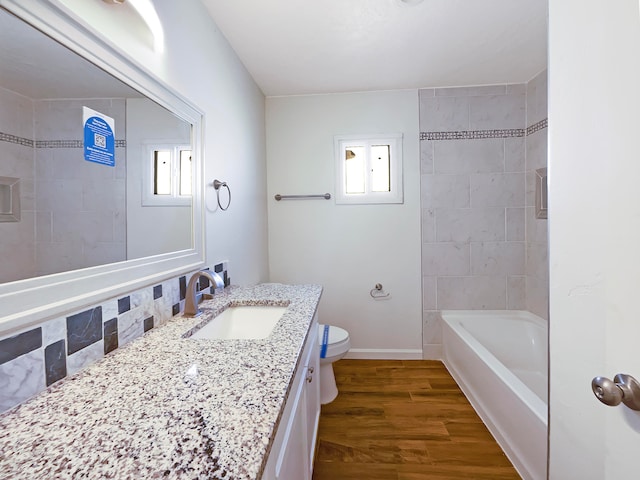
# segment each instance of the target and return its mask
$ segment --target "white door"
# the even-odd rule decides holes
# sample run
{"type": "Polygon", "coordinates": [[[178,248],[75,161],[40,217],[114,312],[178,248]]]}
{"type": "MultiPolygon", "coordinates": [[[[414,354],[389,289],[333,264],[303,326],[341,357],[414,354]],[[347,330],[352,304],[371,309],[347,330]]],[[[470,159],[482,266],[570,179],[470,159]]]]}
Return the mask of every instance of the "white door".
{"type": "Polygon", "coordinates": [[[640,16],[638,0],[549,0],[549,143],[550,273],[550,445],[549,478],[553,480],[596,480],[640,477],[637,460],[640,455],[640,413],[623,406],[608,407],[598,402],[590,389],[591,378],[601,375],[611,378],[617,373],[628,373],[640,379],[640,16]]]}

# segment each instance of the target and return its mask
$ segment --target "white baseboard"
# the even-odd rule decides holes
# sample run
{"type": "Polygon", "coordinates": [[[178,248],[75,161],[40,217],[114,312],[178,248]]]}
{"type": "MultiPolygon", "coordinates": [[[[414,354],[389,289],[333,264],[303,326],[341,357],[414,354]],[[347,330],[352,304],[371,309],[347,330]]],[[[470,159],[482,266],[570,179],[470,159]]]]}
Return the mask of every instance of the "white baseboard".
{"type": "Polygon", "coordinates": [[[378,359],[401,360],[419,360],[423,358],[423,354],[422,349],[350,349],[347,353],[344,358],[351,359],[378,359]]]}

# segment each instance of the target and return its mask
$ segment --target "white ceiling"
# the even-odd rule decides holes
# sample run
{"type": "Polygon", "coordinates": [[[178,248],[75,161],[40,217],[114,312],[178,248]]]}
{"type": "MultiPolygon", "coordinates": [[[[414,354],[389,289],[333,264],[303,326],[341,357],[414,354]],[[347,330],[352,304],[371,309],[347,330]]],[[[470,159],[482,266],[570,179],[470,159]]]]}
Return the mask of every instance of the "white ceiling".
{"type": "Polygon", "coordinates": [[[260,87],[267,96],[452,86],[520,83],[528,81],[545,68],[547,63],[547,0],[426,0],[412,6],[397,0],[233,0],[200,0],[205,4],[218,26],[260,87]]]}
{"type": "MultiPolygon", "coordinates": [[[[413,88],[514,83],[526,82],[547,66],[547,0],[425,0],[412,6],[397,0],[325,0],[314,2],[307,0],[201,0],[264,93],[268,96],[413,88]]],[[[121,83],[4,11],[0,11],[0,84],[30,98],[113,97],[133,95],[121,83]]]]}

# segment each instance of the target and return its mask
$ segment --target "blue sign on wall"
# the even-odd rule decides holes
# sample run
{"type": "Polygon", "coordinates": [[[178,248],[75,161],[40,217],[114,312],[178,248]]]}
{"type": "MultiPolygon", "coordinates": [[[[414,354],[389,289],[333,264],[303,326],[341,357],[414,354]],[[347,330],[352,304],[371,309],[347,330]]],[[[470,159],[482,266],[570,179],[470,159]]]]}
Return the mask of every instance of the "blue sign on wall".
{"type": "Polygon", "coordinates": [[[114,121],[112,118],[83,106],[84,136],[84,156],[85,160],[109,166],[115,166],[115,137],[114,133],[115,127],[114,121]]]}

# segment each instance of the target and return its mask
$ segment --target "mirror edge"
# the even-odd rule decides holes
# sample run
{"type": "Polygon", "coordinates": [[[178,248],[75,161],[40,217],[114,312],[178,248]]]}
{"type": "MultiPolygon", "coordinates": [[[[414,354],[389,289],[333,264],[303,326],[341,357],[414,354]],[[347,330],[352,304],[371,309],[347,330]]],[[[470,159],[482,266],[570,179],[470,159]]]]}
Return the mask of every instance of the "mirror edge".
{"type": "Polygon", "coordinates": [[[192,138],[195,160],[192,214],[193,248],[170,253],[0,284],[0,336],[15,333],[67,312],[106,300],[164,280],[202,268],[205,264],[204,241],[205,234],[203,201],[204,187],[202,179],[204,114],[181,95],[170,88],[89,27],[86,23],[57,0],[33,0],[27,3],[19,0],[0,0],[0,6],[46,34],[192,124],[192,138]]]}

